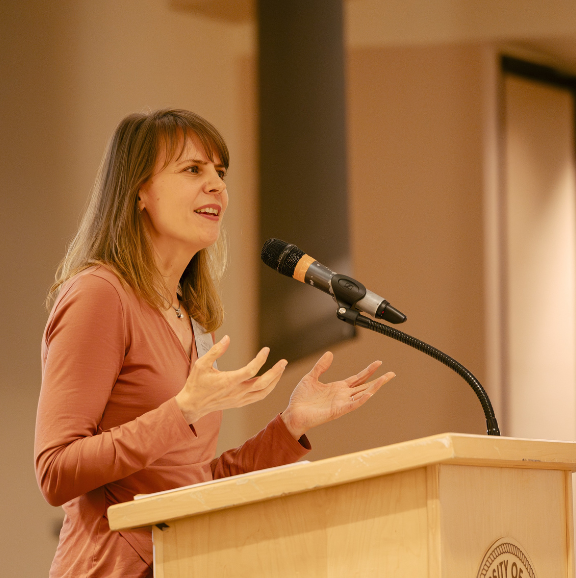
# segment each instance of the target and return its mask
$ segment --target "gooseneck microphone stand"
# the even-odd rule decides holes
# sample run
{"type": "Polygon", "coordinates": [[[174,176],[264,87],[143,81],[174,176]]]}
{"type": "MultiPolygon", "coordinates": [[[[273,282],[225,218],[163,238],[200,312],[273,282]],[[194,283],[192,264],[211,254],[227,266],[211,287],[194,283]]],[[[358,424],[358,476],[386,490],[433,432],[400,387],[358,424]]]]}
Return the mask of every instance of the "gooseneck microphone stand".
{"type": "Polygon", "coordinates": [[[424,342],[360,314],[360,310],[365,311],[375,317],[396,324],[406,322],[406,316],[377,295],[367,291],[365,286],[348,276],[334,273],[311,258],[296,246],[275,238],[266,240],[262,249],[261,256],[264,263],[281,274],[311,285],[331,295],[338,305],[337,318],[354,326],[362,327],[387,336],[410,346],[441,362],[462,377],[472,388],[480,401],[485,415],[488,435],[500,436],[499,427],[489,397],[476,377],[467,369],[454,359],[424,342]],[[314,268],[314,275],[307,276],[310,268],[314,268]]]}
{"type": "MultiPolygon", "coordinates": [[[[498,424],[488,395],[478,380],[471,372],[458,362],[441,351],[422,341],[398,330],[364,316],[334,295],[339,307],[337,311],[338,319],[355,326],[365,328],[392,338],[418,350],[439,361],[457,373],[472,387],[482,406],[486,420],[487,430],[487,435],[500,436],[498,424]]],[[[332,284],[333,289],[337,294],[336,284],[332,284]]]]}

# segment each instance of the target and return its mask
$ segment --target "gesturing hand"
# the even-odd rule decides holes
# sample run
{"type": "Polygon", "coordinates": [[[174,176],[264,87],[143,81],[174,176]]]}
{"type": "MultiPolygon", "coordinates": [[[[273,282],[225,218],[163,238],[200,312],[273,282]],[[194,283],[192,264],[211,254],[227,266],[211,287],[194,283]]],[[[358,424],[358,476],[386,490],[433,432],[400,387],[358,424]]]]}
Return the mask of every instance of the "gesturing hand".
{"type": "Polygon", "coordinates": [[[234,371],[222,372],[213,367],[214,362],[224,354],[230,342],[229,336],[225,336],[194,364],[184,387],[175,399],[190,425],[203,416],[217,410],[241,407],[260,400],[267,396],[273,389],[280,379],[287,364],[287,360],[280,360],[269,370],[259,377],[255,377],[260,369],[265,363],[269,353],[269,348],[264,348],[244,367],[234,371]]]}
{"type": "Polygon", "coordinates": [[[289,404],[282,417],[288,429],[295,439],[299,439],[309,429],[335,419],[358,408],[369,400],[372,395],[385,383],[395,377],[394,373],[390,372],[373,381],[366,383],[367,379],[378,369],[382,362],[376,361],[359,373],[344,380],[325,384],[320,382],[319,378],[331,365],[333,358],[332,352],[327,352],[319,360],[308,374],[304,376],[292,393],[289,404]]]}

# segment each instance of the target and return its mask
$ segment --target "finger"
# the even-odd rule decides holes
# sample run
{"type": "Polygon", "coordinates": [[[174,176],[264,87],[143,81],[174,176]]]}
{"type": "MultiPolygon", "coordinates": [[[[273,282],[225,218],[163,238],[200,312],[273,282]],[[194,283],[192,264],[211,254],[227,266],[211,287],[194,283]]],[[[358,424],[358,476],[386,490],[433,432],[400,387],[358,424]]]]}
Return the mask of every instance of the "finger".
{"type": "Polygon", "coordinates": [[[333,354],[328,351],[318,360],[312,369],[307,375],[313,378],[317,379],[329,368],[332,363],[333,359],[333,354]]]}
{"type": "Polygon", "coordinates": [[[282,375],[288,363],[286,360],[280,360],[270,369],[262,375],[245,380],[241,384],[248,387],[245,388],[251,393],[261,390],[267,387],[270,382],[275,379],[279,379],[282,375]]]}
{"type": "Polygon", "coordinates": [[[270,383],[275,380],[279,380],[283,373],[288,363],[286,360],[281,360],[270,369],[262,375],[251,379],[244,383],[250,382],[250,392],[253,393],[267,388],[270,383]]]}
{"type": "Polygon", "coordinates": [[[283,372],[278,375],[264,388],[259,391],[255,392],[250,395],[253,395],[259,399],[263,399],[271,393],[271,392],[276,386],[279,382],[282,376],[283,372]]]}
{"type": "Polygon", "coordinates": [[[226,334],[220,341],[213,345],[207,353],[198,359],[201,364],[205,364],[210,367],[214,364],[214,362],[222,356],[226,351],[230,343],[230,337],[226,334]]]}
{"type": "Polygon", "coordinates": [[[373,375],[378,368],[382,365],[382,361],[374,361],[367,367],[359,373],[344,380],[346,384],[350,387],[354,387],[363,383],[372,375],[373,375]]]}
{"type": "Polygon", "coordinates": [[[283,372],[270,382],[265,388],[258,391],[249,392],[242,400],[241,406],[247,405],[261,400],[265,398],[275,387],[280,380],[283,372]]]}
{"type": "Polygon", "coordinates": [[[244,381],[252,377],[256,376],[258,372],[265,363],[268,357],[270,350],[268,347],[263,347],[258,353],[247,365],[237,370],[228,372],[228,374],[231,379],[235,379],[239,381],[244,381]]]}
{"type": "MultiPolygon", "coordinates": [[[[375,380],[368,382],[364,379],[358,383],[350,386],[350,388],[354,394],[363,391],[374,383],[375,380]]],[[[384,384],[396,375],[392,372],[389,372],[377,379],[385,379],[384,384]]]]}
{"type": "Polygon", "coordinates": [[[394,372],[389,372],[373,381],[354,389],[354,392],[350,399],[351,404],[359,404],[358,407],[367,401],[385,384],[395,377],[394,372]]]}

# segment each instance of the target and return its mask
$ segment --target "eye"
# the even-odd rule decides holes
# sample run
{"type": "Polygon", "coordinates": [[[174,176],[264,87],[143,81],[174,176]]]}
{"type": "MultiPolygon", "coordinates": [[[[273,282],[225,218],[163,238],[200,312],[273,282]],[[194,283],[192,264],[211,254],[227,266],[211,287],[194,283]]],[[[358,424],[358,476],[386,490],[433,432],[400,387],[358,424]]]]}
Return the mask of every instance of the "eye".
{"type": "Polygon", "coordinates": [[[186,168],[185,171],[192,172],[190,173],[198,174],[199,170],[199,169],[197,165],[193,165],[191,166],[186,168]]]}
{"type": "Polygon", "coordinates": [[[226,175],[226,171],[224,170],[218,170],[217,172],[220,178],[220,179],[224,180],[224,179],[226,175]]]}

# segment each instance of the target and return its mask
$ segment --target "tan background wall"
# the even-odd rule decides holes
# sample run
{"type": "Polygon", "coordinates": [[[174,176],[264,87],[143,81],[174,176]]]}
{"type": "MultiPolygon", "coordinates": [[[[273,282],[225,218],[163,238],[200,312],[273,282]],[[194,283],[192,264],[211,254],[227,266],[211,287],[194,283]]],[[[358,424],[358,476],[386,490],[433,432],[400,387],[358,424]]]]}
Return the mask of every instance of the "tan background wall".
{"type": "Polygon", "coordinates": [[[355,46],[412,45],[422,45],[440,43],[479,42],[509,40],[542,40],[547,43],[551,37],[572,36],[576,25],[576,5],[570,0],[437,0],[433,3],[422,0],[349,0],[346,2],[347,16],[346,32],[350,43],[355,46]]]}
{"type": "Polygon", "coordinates": [[[575,312],[576,290],[576,230],[574,152],[574,99],[568,91],[507,75],[505,82],[506,104],[506,181],[507,279],[509,372],[505,410],[509,431],[517,437],[576,440],[576,359],[576,316],[575,312]]]}
{"type": "MultiPolygon", "coordinates": [[[[45,577],[57,543],[52,531],[62,518],[61,509],[48,506],[39,493],[34,476],[32,450],[35,413],[40,383],[40,341],[47,315],[42,305],[56,268],[75,229],[107,141],[119,119],[135,110],[173,106],[192,109],[213,121],[227,137],[235,163],[229,179],[234,199],[229,216],[231,236],[242,239],[253,234],[240,225],[245,215],[248,223],[254,220],[253,201],[241,201],[240,193],[253,200],[254,163],[244,142],[253,139],[251,104],[242,99],[244,87],[253,83],[246,78],[245,53],[252,51],[251,26],[207,19],[172,10],[163,1],[85,2],[67,1],[55,3],[6,1],[0,4],[1,80],[2,94],[0,156],[1,191],[2,295],[0,401],[2,522],[0,526],[1,574],[6,576],[45,577]]],[[[245,357],[251,346],[250,334],[247,340],[237,339],[232,357],[245,357]]],[[[233,276],[244,245],[237,243],[232,246],[233,276]]],[[[230,291],[226,303],[237,309],[237,293],[230,291]]]]}
{"type": "MultiPolygon", "coordinates": [[[[45,576],[56,544],[52,529],[61,519],[60,510],[45,505],[35,484],[32,460],[34,416],[40,381],[39,344],[46,316],[42,303],[57,264],[78,222],[107,139],[121,117],[135,110],[173,106],[193,109],[217,124],[229,142],[233,161],[229,182],[232,203],[225,222],[231,238],[231,265],[222,290],[229,315],[224,329],[234,340],[222,368],[238,367],[253,353],[255,338],[255,288],[258,268],[256,178],[255,25],[241,18],[234,23],[174,9],[161,0],[87,3],[69,0],[57,3],[5,0],[0,6],[1,79],[2,95],[0,148],[2,259],[2,332],[0,392],[2,523],[0,533],[2,573],[11,576],[45,576]]],[[[410,36],[396,43],[383,28],[379,41],[372,23],[368,42],[360,42],[359,27],[375,4],[354,0],[355,21],[349,20],[348,86],[351,232],[355,275],[374,290],[382,293],[409,316],[404,329],[457,357],[484,381],[487,373],[485,325],[484,198],[486,159],[486,95],[494,86],[486,81],[485,60],[491,49],[478,45],[457,44],[410,46],[410,36]]],[[[482,434],[484,426],[478,401],[464,383],[445,368],[414,351],[380,336],[364,333],[355,340],[335,348],[336,360],[328,377],[346,376],[378,357],[399,376],[367,406],[355,414],[311,433],[314,459],[449,430],[482,434]]],[[[219,447],[235,446],[284,408],[293,385],[314,361],[306,358],[289,369],[275,392],[258,406],[227,412],[219,447]]],[[[465,40],[465,28],[454,40],[465,40]]],[[[399,2],[395,14],[405,10],[399,2]]]]}

